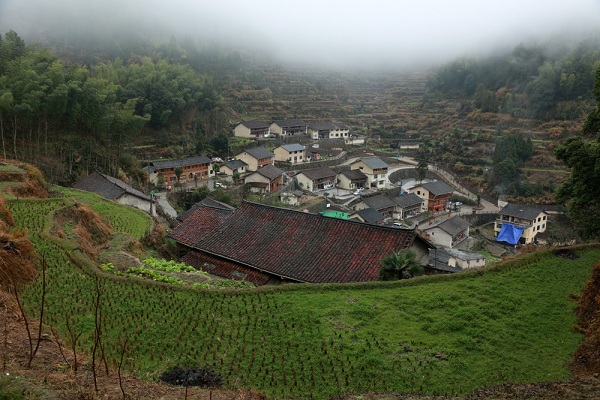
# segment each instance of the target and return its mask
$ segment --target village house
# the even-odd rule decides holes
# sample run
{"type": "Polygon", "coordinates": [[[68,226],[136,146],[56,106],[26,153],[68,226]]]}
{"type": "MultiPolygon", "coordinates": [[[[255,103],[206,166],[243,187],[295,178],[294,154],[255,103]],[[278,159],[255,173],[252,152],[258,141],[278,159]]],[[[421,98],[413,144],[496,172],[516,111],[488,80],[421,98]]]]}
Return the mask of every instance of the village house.
{"type": "Polygon", "coordinates": [[[255,148],[247,149],[236,155],[235,159],[241,160],[247,164],[246,171],[252,172],[257,170],[269,164],[274,165],[274,153],[270,151],[263,147],[257,147],[255,148]]]}
{"type": "Polygon", "coordinates": [[[335,171],[328,167],[322,167],[318,168],[305,170],[296,175],[297,181],[301,189],[313,192],[314,191],[333,188],[336,182],[336,177],[337,175],[335,171]]]}
{"type": "Polygon", "coordinates": [[[366,223],[378,225],[382,225],[385,223],[386,217],[376,210],[372,208],[364,208],[350,215],[350,219],[355,219],[361,222],[366,223]]]}
{"type": "Polygon", "coordinates": [[[422,211],[426,211],[432,213],[434,213],[445,210],[454,191],[454,189],[442,181],[433,181],[435,182],[422,183],[410,188],[408,191],[417,195],[424,200],[422,211]]]}
{"type": "Polygon", "coordinates": [[[378,280],[382,258],[393,252],[408,249],[415,251],[418,259],[427,262],[428,246],[412,231],[379,226],[259,204],[244,201],[235,211],[227,213],[227,219],[218,225],[216,217],[211,219],[206,213],[215,212],[222,213],[227,212],[204,207],[199,209],[184,221],[169,234],[186,253],[181,259],[186,263],[204,271],[226,278],[243,279],[258,285],[299,282],[310,283],[342,283],[372,281],[378,280]]]}
{"type": "Polygon", "coordinates": [[[228,176],[232,176],[236,173],[242,175],[246,173],[248,164],[241,160],[233,160],[226,162],[220,166],[219,172],[224,175],[228,176]]]}
{"type": "Polygon", "coordinates": [[[371,188],[384,189],[387,177],[388,165],[383,161],[377,157],[368,157],[360,159],[352,163],[349,167],[353,170],[359,170],[367,176],[367,187],[371,188]]]}
{"type": "Polygon", "coordinates": [[[292,191],[285,191],[280,194],[280,201],[285,204],[291,206],[296,206],[300,205],[304,202],[305,198],[305,197],[304,193],[300,190],[294,190],[292,191]]]}
{"type": "Polygon", "coordinates": [[[149,162],[145,169],[148,174],[149,183],[159,184],[159,179],[162,175],[165,184],[172,185],[177,182],[176,169],[181,168],[182,172],[180,179],[180,183],[202,179],[206,179],[214,176],[214,171],[212,168],[212,160],[204,156],[195,156],[182,159],[162,160],[149,162]]]}
{"type": "Polygon", "coordinates": [[[440,247],[440,248],[429,249],[429,263],[427,267],[428,269],[432,269],[436,272],[460,272],[467,269],[480,268],[486,265],[486,258],[482,255],[478,253],[467,252],[456,249],[453,249],[440,247]]]}
{"type": "Polygon", "coordinates": [[[278,147],[274,150],[275,157],[275,161],[283,162],[293,164],[291,165],[302,163],[307,161],[305,153],[306,149],[305,146],[298,144],[285,144],[278,147]]]}
{"type": "Polygon", "coordinates": [[[345,170],[339,173],[337,177],[337,187],[349,190],[354,190],[360,188],[364,188],[367,184],[367,177],[362,171],[358,169],[352,170],[345,170]]]}
{"type": "Polygon", "coordinates": [[[275,120],[271,123],[270,128],[270,132],[273,134],[277,134],[282,136],[286,136],[307,135],[307,124],[303,120],[299,119],[288,119],[286,120],[275,120]]]}
{"type": "Polygon", "coordinates": [[[262,138],[270,136],[270,128],[269,124],[265,121],[259,120],[254,120],[250,121],[242,121],[234,128],[233,132],[234,136],[239,137],[251,138],[255,139],[262,138]]]}
{"type": "Polygon", "coordinates": [[[396,209],[394,213],[394,219],[403,220],[417,215],[421,213],[423,208],[423,200],[417,194],[413,193],[401,193],[400,195],[392,199],[396,204],[396,209]]]}
{"type": "Polygon", "coordinates": [[[156,216],[155,200],[150,196],[146,195],[140,191],[133,188],[121,180],[101,173],[96,170],[89,175],[76,182],[73,187],[77,189],[95,193],[106,199],[115,201],[120,204],[132,206],[150,214],[156,216]]]}
{"type": "Polygon", "coordinates": [[[349,137],[349,133],[350,131],[348,126],[344,124],[334,124],[330,122],[313,122],[308,125],[307,129],[307,133],[311,138],[315,140],[322,139],[344,139],[349,137]]]}
{"type": "Polygon", "coordinates": [[[386,218],[392,218],[396,207],[396,203],[390,198],[384,194],[379,194],[374,196],[368,197],[363,197],[359,203],[354,206],[354,210],[360,210],[368,208],[374,209],[386,218]]]}
{"type": "Polygon", "coordinates": [[[272,165],[268,164],[245,177],[244,182],[249,185],[252,192],[261,193],[271,193],[282,187],[284,182],[284,171],[272,165]]]}
{"type": "Polygon", "coordinates": [[[441,222],[433,223],[429,226],[421,230],[427,235],[429,240],[437,246],[441,246],[449,248],[453,248],[469,237],[469,224],[463,219],[457,215],[452,217],[441,222]]]}
{"type": "Polygon", "coordinates": [[[497,235],[496,241],[503,241],[514,245],[518,243],[527,244],[534,242],[536,235],[546,230],[548,220],[548,216],[546,212],[534,206],[509,203],[498,212],[498,218],[495,223],[494,230],[497,235]]]}

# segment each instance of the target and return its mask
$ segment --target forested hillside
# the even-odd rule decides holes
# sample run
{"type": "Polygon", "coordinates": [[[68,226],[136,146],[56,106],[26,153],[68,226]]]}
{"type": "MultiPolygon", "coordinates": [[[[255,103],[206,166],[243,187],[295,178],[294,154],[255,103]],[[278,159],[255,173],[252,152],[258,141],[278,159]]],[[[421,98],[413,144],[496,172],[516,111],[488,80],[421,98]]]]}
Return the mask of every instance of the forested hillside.
{"type": "Polygon", "coordinates": [[[181,139],[180,145],[193,147],[200,136],[214,130],[220,119],[218,109],[220,101],[209,76],[199,73],[186,63],[180,62],[183,56],[170,58],[159,52],[148,54],[131,54],[129,59],[102,60],[94,64],[81,64],[59,58],[46,49],[23,41],[15,31],[9,31],[0,41],[0,117],[2,157],[34,162],[42,168],[52,182],[68,183],[81,174],[97,168],[117,175],[122,168],[132,175],[139,166],[125,149],[144,137],[156,142],[163,140],[168,142],[171,133],[181,139]]]}
{"type": "Polygon", "coordinates": [[[229,47],[153,35],[102,41],[48,38],[43,45],[27,44],[12,30],[0,41],[0,116],[2,139],[1,156],[33,162],[43,170],[50,182],[67,184],[94,169],[140,182],[145,178],[140,169],[143,160],[204,154],[224,156],[231,147],[231,130],[240,120],[301,118],[307,121],[327,120],[349,124],[354,135],[364,135],[371,150],[396,152],[398,140],[414,140],[422,144],[420,154],[412,154],[460,175],[471,188],[484,194],[503,195],[539,202],[553,203],[555,190],[569,172],[553,155],[559,141],[580,133],[586,116],[594,104],[592,95],[594,72],[600,65],[600,39],[588,39],[575,45],[520,45],[509,52],[482,59],[460,59],[431,70],[407,71],[338,71],[276,63],[263,54],[239,51],[229,47]],[[525,152],[515,154],[515,147],[525,152]]]}
{"type": "Polygon", "coordinates": [[[509,54],[481,60],[462,58],[444,65],[429,79],[428,88],[449,97],[465,97],[473,100],[473,107],[484,112],[497,112],[515,116],[548,120],[557,119],[574,120],[580,117],[583,105],[588,104],[591,99],[594,82],[594,72],[600,65],[600,41],[596,39],[589,39],[572,48],[562,45],[519,45],[509,54]]]}

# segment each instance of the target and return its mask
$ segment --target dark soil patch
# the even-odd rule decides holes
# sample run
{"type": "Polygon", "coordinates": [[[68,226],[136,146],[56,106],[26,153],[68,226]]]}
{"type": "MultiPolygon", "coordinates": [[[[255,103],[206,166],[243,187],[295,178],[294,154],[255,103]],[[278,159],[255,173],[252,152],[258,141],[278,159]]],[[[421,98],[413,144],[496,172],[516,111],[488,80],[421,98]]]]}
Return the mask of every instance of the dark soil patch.
{"type": "Polygon", "coordinates": [[[555,256],[573,260],[574,259],[578,259],[580,256],[574,251],[570,249],[558,249],[553,252],[555,256]]]}
{"type": "Polygon", "coordinates": [[[222,379],[221,376],[208,369],[186,368],[176,367],[166,372],[160,377],[160,380],[171,385],[182,386],[216,387],[220,387],[222,383],[222,379]]]}

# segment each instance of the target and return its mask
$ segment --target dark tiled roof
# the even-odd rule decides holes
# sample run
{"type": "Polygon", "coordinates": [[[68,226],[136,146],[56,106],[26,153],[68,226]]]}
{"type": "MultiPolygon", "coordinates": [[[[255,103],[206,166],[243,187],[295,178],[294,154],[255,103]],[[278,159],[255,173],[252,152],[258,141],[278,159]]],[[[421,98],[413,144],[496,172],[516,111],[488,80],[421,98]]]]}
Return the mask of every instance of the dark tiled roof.
{"type": "Polygon", "coordinates": [[[250,121],[243,121],[240,123],[250,129],[263,128],[269,128],[269,124],[265,121],[261,120],[252,120],[250,121]]]}
{"type": "Polygon", "coordinates": [[[227,211],[233,211],[235,208],[225,203],[220,202],[212,199],[207,197],[195,204],[188,210],[184,213],[178,216],[176,220],[183,221],[197,210],[198,208],[203,206],[210,207],[227,211]]]}
{"type": "Polygon", "coordinates": [[[239,168],[247,166],[248,164],[241,160],[235,160],[231,161],[228,161],[223,165],[233,170],[239,169],[239,168]]]}
{"type": "Polygon", "coordinates": [[[351,180],[365,180],[368,178],[367,177],[363,172],[358,169],[353,169],[355,170],[345,170],[340,173],[351,180]]]}
{"type": "Polygon", "coordinates": [[[375,223],[381,221],[382,221],[386,218],[376,210],[372,208],[368,208],[357,211],[359,212],[356,213],[361,216],[366,223],[375,223]]]}
{"type": "Polygon", "coordinates": [[[315,131],[320,130],[332,130],[336,129],[336,125],[330,122],[314,122],[307,125],[310,129],[315,131]]]}
{"type": "Polygon", "coordinates": [[[328,167],[319,167],[321,168],[317,168],[305,170],[300,173],[304,175],[308,178],[308,179],[313,180],[325,178],[337,175],[335,171],[328,167]]]}
{"type": "Polygon", "coordinates": [[[179,242],[188,246],[192,246],[219,226],[228,218],[233,214],[233,210],[228,210],[200,205],[185,218],[182,218],[182,221],[168,236],[179,242]]]}
{"type": "Polygon", "coordinates": [[[381,259],[392,252],[410,247],[414,239],[414,232],[382,227],[285,209],[245,202],[218,228],[209,233],[196,243],[193,247],[198,250],[263,271],[272,275],[303,282],[349,282],[372,281],[378,279],[381,259]]]}
{"type": "Polygon", "coordinates": [[[113,200],[117,199],[126,193],[147,201],[152,201],[150,197],[126,184],[122,181],[116,178],[108,176],[96,171],[95,171],[86,177],[81,179],[72,186],[75,188],[96,193],[105,198],[113,200]]]}
{"type": "MultiPolygon", "coordinates": [[[[438,224],[437,227],[438,227],[452,236],[454,236],[468,229],[469,225],[467,222],[457,215],[456,215],[438,224]]],[[[425,230],[432,229],[429,228],[425,230]]]]}
{"type": "Polygon", "coordinates": [[[284,173],[284,171],[270,164],[259,169],[255,172],[271,180],[272,180],[280,176],[284,173]]]}
{"type": "Polygon", "coordinates": [[[273,155],[275,154],[263,147],[255,147],[257,148],[253,148],[245,150],[245,151],[253,157],[257,159],[261,159],[271,157],[275,156],[273,155]]]}
{"type": "Polygon", "coordinates": [[[307,126],[306,122],[304,120],[298,119],[288,119],[286,120],[274,120],[273,122],[279,126],[283,128],[293,127],[298,126],[307,126]]]}
{"type": "Polygon", "coordinates": [[[212,274],[226,278],[238,280],[244,280],[252,283],[257,286],[261,286],[267,283],[270,276],[255,269],[205,253],[196,251],[190,251],[183,256],[181,260],[187,264],[212,274]]]}
{"type": "Polygon", "coordinates": [[[182,159],[164,160],[151,162],[149,165],[155,169],[170,169],[178,167],[185,167],[193,165],[209,164],[213,163],[211,159],[205,156],[195,156],[182,159]]]}
{"type": "Polygon", "coordinates": [[[531,205],[525,205],[509,203],[502,209],[497,213],[501,215],[505,215],[528,220],[532,221],[536,219],[543,210],[531,205]]]}
{"type": "Polygon", "coordinates": [[[372,169],[377,169],[388,168],[388,163],[387,165],[384,161],[377,157],[369,157],[365,158],[360,159],[372,169]]]}
{"type": "Polygon", "coordinates": [[[379,210],[391,207],[395,207],[396,203],[390,198],[383,194],[379,194],[371,197],[366,197],[361,200],[367,205],[367,206],[376,210],[379,210]]]}
{"type": "Polygon", "coordinates": [[[302,151],[306,149],[305,146],[304,146],[300,144],[286,144],[281,146],[283,149],[289,152],[296,151],[302,151]]]}
{"type": "Polygon", "coordinates": [[[397,205],[403,208],[413,206],[419,204],[421,204],[423,200],[417,195],[414,193],[409,193],[401,196],[395,197],[393,200],[397,205]]]}
{"type": "Polygon", "coordinates": [[[420,185],[422,187],[427,190],[435,196],[438,196],[444,194],[450,194],[454,192],[454,189],[445,183],[441,181],[433,181],[435,182],[424,183],[420,185]]]}

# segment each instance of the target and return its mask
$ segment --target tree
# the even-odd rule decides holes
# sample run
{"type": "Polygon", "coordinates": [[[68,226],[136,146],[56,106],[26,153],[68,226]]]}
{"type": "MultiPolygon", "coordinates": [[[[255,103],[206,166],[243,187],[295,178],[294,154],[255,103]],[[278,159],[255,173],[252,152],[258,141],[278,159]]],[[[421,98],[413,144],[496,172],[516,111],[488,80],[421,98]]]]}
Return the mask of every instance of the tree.
{"type": "Polygon", "coordinates": [[[174,172],[176,176],[178,185],[180,182],[180,178],[183,173],[183,169],[180,167],[175,167],[174,172]]]}
{"type": "Polygon", "coordinates": [[[418,164],[416,168],[417,174],[417,179],[420,183],[421,182],[426,178],[426,176],[428,169],[428,156],[426,152],[426,150],[420,151],[417,157],[418,164]]]}
{"type": "Polygon", "coordinates": [[[396,280],[412,278],[412,277],[420,275],[423,273],[423,268],[416,259],[416,255],[413,251],[406,249],[397,252],[393,252],[384,257],[381,261],[380,276],[380,280],[396,280]]]}
{"type": "Polygon", "coordinates": [[[589,115],[584,128],[584,135],[570,138],[556,148],[555,154],[557,158],[566,164],[571,170],[570,176],[559,186],[556,196],[557,201],[567,205],[568,215],[577,225],[577,229],[582,238],[587,239],[600,238],[600,179],[600,127],[597,123],[600,112],[600,67],[596,73],[596,88],[594,92],[596,99],[596,108],[589,115]]]}

